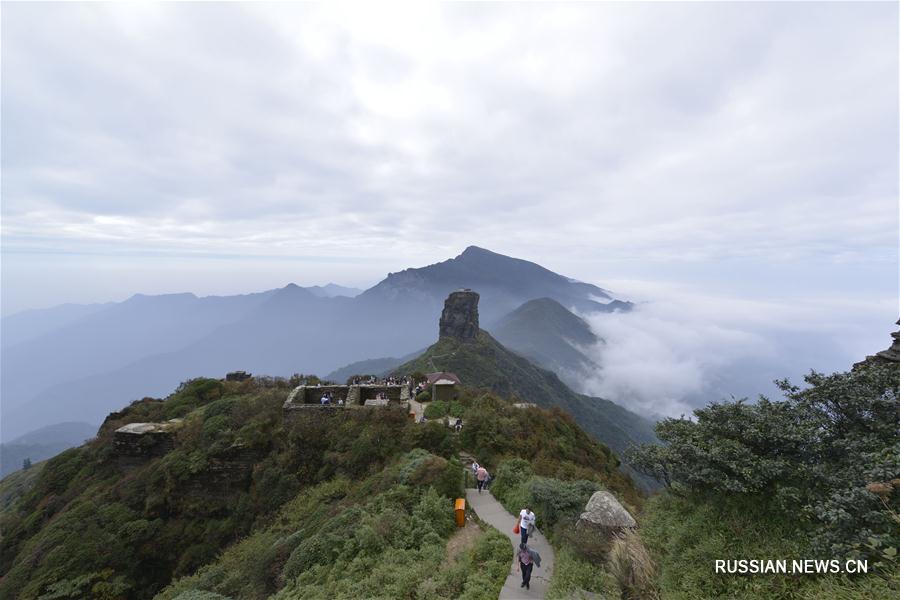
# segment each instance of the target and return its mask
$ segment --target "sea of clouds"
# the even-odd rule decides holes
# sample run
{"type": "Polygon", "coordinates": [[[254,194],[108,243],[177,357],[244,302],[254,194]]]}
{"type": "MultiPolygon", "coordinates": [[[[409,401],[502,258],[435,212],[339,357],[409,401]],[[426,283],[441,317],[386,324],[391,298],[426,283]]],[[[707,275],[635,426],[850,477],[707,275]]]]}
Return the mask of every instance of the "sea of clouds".
{"type": "Polygon", "coordinates": [[[708,295],[676,288],[654,289],[634,281],[635,297],[655,298],[638,302],[632,312],[623,313],[583,315],[602,342],[584,351],[600,366],[582,385],[582,392],[606,398],[651,417],[690,415],[693,409],[712,401],[746,397],[752,400],[762,394],[774,399],[780,397],[774,379],[788,378],[794,383],[802,383],[803,375],[811,371],[830,372],[848,370],[853,363],[889,346],[897,310],[895,298],[875,300],[844,297],[768,300],[708,295]]]}

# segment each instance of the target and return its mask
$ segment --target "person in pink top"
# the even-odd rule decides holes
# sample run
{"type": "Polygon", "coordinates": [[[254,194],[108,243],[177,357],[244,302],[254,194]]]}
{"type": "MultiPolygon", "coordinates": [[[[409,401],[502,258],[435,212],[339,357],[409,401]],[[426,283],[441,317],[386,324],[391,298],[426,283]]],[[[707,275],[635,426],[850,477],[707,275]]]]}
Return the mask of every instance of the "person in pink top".
{"type": "Polygon", "coordinates": [[[522,584],[519,586],[530,590],[530,580],[534,566],[540,567],[541,561],[540,555],[534,550],[528,547],[523,541],[516,552],[516,564],[517,572],[521,573],[522,577],[522,584]]]}
{"type": "Polygon", "coordinates": [[[483,466],[479,466],[478,470],[476,472],[476,478],[478,493],[481,494],[489,475],[487,470],[483,466]]]}

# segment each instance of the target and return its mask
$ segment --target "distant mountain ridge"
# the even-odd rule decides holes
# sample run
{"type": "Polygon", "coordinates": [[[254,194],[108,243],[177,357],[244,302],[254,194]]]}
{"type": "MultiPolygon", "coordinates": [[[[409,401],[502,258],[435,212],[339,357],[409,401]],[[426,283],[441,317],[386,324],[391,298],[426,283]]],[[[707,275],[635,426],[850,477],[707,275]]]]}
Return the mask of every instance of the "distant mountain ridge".
{"type": "Polygon", "coordinates": [[[477,289],[481,295],[482,322],[491,323],[528,300],[545,297],[551,298],[566,306],[572,306],[584,312],[622,310],[629,310],[629,303],[612,300],[609,292],[595,285],[581,282],[555,273],[535,263],[502,255],[471,245],[455,258],[421,268],[412,268],[389,274],[387,278],[363,293],[362,297],[371,298],[400,299],[409,295],[431,301],[440,308],[449,293],[456,289],[467,288],[477,289]],[[611,300],[607,304],[598,300],[611,300]]]}
{"type": "Polygon", "coordinates": [[[356,288],[341,286],[333,283],[329,283],[324,286],[313,286],[304,288],[319,297],[325,297],[329,298],[341,296],[344,297],[355,297],[362,293],[364,290],[356,288]]]}
{"type": "Polygon", "coordinates": [[[4,348],[0,381],[3,398],[2,438],[6,439],[54,422],[80,420],[99,423],[106,414],[122,404],[141,397],[162,395],[185,379],[202,375],[219,378],[232,369],[284,376],[297,372],[326,374],[346,364],[382,356],[405,356],[433,342],[433,326],[447,293],[458,287],[477,287],[484,290],[481,306],[484,323],[491,324],[529,300],[550,297],[564,306],[587,312],[627,309],[628,303],[610,300],[607,290],[559,275],[536,264],[472,246],[455,258],[436,264],[392,274],[358,296],[338,295],[328,297],[325,293],[353,293],[327,286],[317,290],[291,285],[278,289],[239,296],[197,298],[194,294],[136,295],[123,302],[106,305],[81,317],[63,319],[64,325],[29,336],[20,332],[20,342],[4,348]]]}
{"type": "Polygon", "coordinates": [[[22,468],[25,458],[34,464],[51,457],[68,448],[80,445],[85,441],[96,435],[97,427],[90,424],[78,422],[66,422],[43,427],[0,445],[0,478],[22,468]]]}
{"type": "Polygon", "coordinates": [[[585,321],[568,310],[558,302],[549,298],[540,298],[527,302],[502,318],[490,328],[492,335],[506,347],[524,356],[536,364],[555,373],[571,387],[579,388],[579,381],[599,367],[583,350],[602,342],[593,332],[585,321]]]}

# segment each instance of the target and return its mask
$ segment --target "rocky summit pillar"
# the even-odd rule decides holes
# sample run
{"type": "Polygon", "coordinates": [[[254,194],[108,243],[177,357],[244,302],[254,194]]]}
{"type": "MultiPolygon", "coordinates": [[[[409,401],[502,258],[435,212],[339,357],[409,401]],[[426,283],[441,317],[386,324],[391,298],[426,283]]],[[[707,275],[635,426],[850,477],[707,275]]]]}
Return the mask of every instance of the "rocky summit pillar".
{"type": "Polygon", "coordinates": [[[475,340],[479,330],[478,304],[479,300],[479,294],[469,289],[454,291],[446,299],[440,321],[439,338],[453,338],[465,341],[475,340]]]}

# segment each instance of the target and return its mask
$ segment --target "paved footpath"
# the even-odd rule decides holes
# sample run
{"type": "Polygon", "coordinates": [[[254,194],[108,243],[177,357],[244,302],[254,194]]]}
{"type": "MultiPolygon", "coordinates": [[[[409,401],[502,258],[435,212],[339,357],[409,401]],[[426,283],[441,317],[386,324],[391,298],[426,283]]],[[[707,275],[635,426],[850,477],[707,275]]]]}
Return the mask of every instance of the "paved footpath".
{"type": "MultiPolygon", "coordinates": [[[[529,537],[528,545],[539,553],[542,559],[540,568],[533,567],[529,591],[521,587],[521,575],[515,571],[515,562],[511,561],[510,572],[499,596],[499,600],[512,600],[541,599],[546,597],[546,592],[554,567],[554,551],[542,533],[538,532],[529,537]]],[[[512,533],[517,517],[511,515],[487,490],[479,495],[476,489],[466,489],[467,505],[472,508],[480,519],[507,535],[516,550],[520,542],[520,536],[512,533]]]]}

